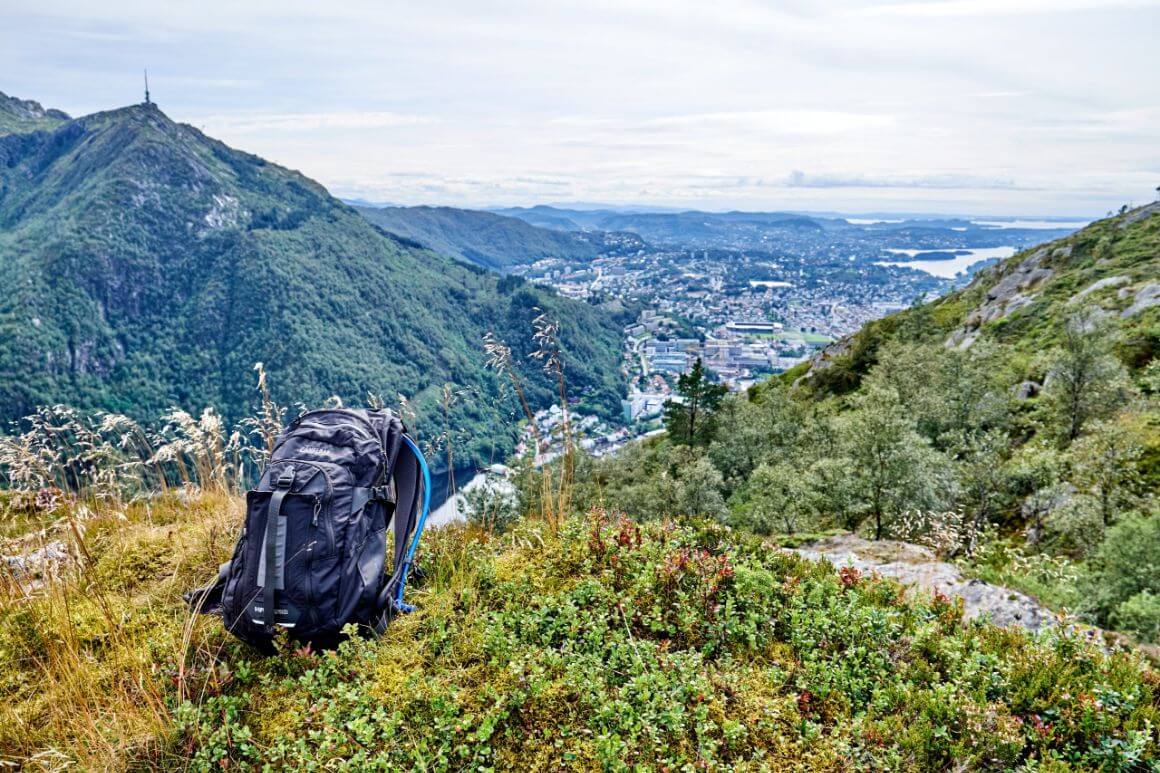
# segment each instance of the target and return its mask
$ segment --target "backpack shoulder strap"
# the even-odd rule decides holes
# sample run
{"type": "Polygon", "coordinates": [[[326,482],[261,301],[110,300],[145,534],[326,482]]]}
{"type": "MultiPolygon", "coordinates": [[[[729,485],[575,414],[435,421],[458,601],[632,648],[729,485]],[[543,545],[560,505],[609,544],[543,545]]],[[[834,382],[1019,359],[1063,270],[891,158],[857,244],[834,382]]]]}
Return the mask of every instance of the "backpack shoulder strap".
{"type": "Polygon", "coordinates": [[[413,607],[404,603],[403,599],[406,582],[430,508],[430,473],[425,458],[414,441],[404,434],[399,451],[399,457],[394,466],[394,479],[396,491],[396,506],[394,516],[394,572],[380,592],[378,600],[379,618],[375,621],[374,630],[380,635],[396,612],[413,612],[413,607]]]}

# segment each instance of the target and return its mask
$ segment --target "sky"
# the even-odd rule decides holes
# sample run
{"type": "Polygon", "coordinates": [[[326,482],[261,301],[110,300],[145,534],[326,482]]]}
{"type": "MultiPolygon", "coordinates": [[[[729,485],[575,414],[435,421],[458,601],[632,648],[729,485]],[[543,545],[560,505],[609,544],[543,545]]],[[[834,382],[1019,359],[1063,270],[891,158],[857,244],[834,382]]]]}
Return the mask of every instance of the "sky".
{"type": "Polygon", "coordinates": [[[4,0],[0,18],[0,91],[80,115],[142,100],[142,68],[148,66],[152,97],[169,116],[318,180],[338,196],[382,202],[480,207],[572,202],[707,209],[909,212],[1090,217],[1155,199],[1160,173],[1160,0],[935,0],[927,2],[693,0],[383,1],[200,0],[196,3],[135,0],[4,0]]]}

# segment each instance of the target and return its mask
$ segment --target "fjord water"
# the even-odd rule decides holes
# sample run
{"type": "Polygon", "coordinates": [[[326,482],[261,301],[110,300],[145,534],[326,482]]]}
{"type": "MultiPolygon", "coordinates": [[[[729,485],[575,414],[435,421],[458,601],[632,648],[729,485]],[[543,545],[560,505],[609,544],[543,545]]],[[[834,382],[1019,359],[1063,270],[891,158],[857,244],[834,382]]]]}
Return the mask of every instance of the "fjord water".
{"type": "MultiPolygon", "coordinates": [[[[1013,256],[1016,251],[1014,247],[1004,246],[1003,247],[954,249],[955,257],[950,259],[891,261],[878,261],[875,265],[906,267],[916,269],[941,278],[952,279],[961,273],[968,271],[974,264],[993,259],[1003,259],[1013,256]]],[[[937,250],[888,249],[885,251],[895,254],[913,256],[937,252],[937,250]]]]}

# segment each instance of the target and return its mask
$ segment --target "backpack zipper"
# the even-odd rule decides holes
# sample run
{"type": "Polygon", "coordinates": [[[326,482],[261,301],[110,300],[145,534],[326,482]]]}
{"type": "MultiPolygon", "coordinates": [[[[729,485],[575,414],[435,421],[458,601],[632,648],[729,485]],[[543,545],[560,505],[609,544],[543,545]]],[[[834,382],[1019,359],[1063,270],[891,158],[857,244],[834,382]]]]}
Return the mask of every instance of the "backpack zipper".
{"type": "Polygon", "coordinates": [[[307,613],[313,616],[316,615],[313,575],[312,570],[313,552],[316,541],[312,540],[308,545],[306,551],[305,564],[305,568],[307,588],[307,613]]]}
{"type": "MultiPolygon", "coordinates": [[[[329,475],[324,467],[314,462],[294,459],[290,460],[279,460],[276,464],[304,465],[314,468],[322,475],[326,485],[326,502],[330,503],[333,499],[333,485],[329,475]]],[[[328,546],[331,553],[337,549],[331,518],[323,519],[327,534],[328,546]]],[[[314,495],[315,505],[312,517],[312,526],[317,527],[322,504],[318,495],[314,495]]]]}
{"type": "MultiPolygon", "coordinates": [[[[318,422],[302,422],[294,426],[316,429],[348,428],[353,431],[362,439],[377,444],[381,452],[385,454],[381,439],[377,438],[374,433],[359,424],[348,422],[343,422],[332,424],[326,424],[318,422]]],[[[272,454],[277,452],[289,438],[288,435],[282,437],[273,450],[272,454]]]]}
{"type": "Polygon", "coordinates": [[[330,426],[339,426],[345,424],[350,424],[361,429],[365,436],[373,440],[377,439],[374,424],[367,418],[356,413],[346,411],[339,409],[323,409],[305,413],[297,417],[292,424],[293,428],[302,425],[306,419],[317,414],[337,415],[345,417],[349,420],[331,425],[316,421],[308,422],[313,425],[330,426]]]}
{"type": "Polygon", "coordinates": [[[298,427],[322,429],[348,428],[352,430],[362,438],[373,441],[374,439],[370,432],[358,424],[347,422],[343,422],[330,424],[317,422],[304,422],[298,427]]]}

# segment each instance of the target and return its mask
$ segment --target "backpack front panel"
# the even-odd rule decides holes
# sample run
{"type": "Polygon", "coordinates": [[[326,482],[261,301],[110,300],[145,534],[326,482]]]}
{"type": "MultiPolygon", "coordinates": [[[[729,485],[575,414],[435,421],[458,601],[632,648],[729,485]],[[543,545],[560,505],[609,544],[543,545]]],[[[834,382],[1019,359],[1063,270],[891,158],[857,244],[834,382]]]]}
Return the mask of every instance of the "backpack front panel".
{"type": "Polygon", "coordinates": [[[223,594],[223,614],[227,627],[239,634],[264,631],[267,623],[262,601],[266,580],[266,534],[275,487],[268,482],[269,472],[275,473],[274,480],[288,470],[294,474],[294,482],[283,499],[281,509],[282,533],[277,535],[280,570],[276,577],[277,602],[274,620],[285,626],[291,624],[294,637],[309,638],[337,615],[338,600],[319,591],[336,583],[341,573],[341,534],[330,515],[334,506],[334,471],[322,470],[318,464],[295,461],[274,462],[257,487],[248,493],[245,534],[239,553],[240,559],[231,566],[231,577],[223,594]]]}

